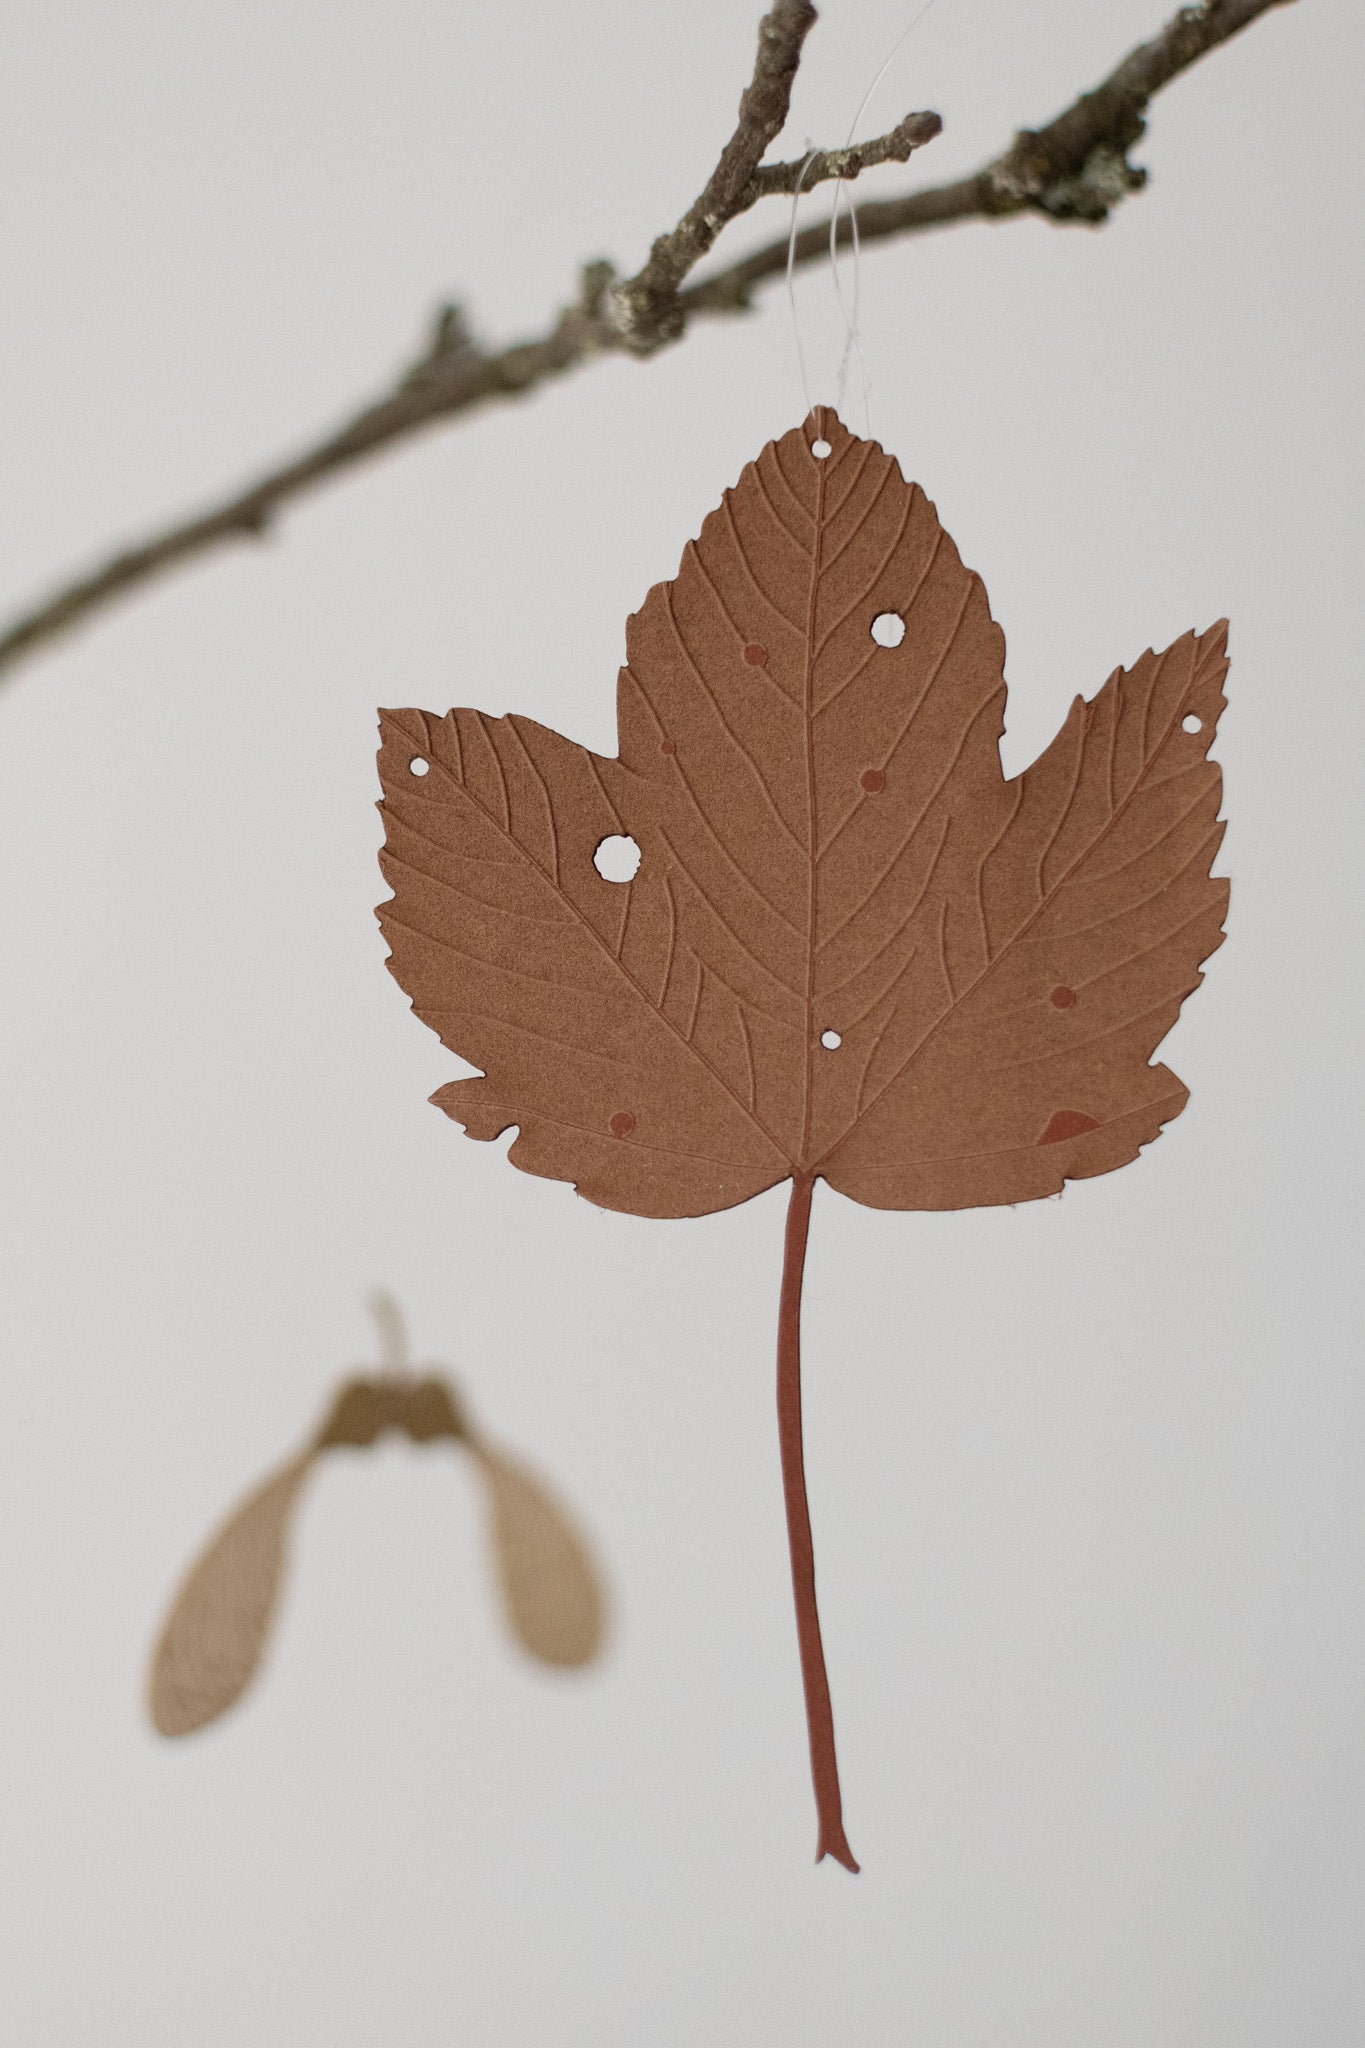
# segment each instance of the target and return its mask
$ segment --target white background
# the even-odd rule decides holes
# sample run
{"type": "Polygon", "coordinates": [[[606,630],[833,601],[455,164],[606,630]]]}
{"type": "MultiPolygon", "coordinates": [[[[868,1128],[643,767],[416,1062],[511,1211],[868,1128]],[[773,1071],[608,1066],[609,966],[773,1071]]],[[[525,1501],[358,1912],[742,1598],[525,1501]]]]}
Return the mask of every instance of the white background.
{"type": "MultiPolygon", "coordinates": [[[[1349,0],[1298,0],[1204,61],[1161,97],[1140,147],[1154,179],[1099,234],[1028,220],[966,227],[870,255],[863,278],[874,431],[928,488],[1008,633],[1012,772],[1115,664],[1229,613],[1234,661],[1225,729],[1231,934],[1165,1049],[1193,1102],[1139,1164],[1014,1213],[883,1215],[819,1193],[807,1290],[808,1441],[820,1580],[857,1880],[810,1861],[814,1841],[770,1399],[783,1193],[704,1221],[664,1225],[601,1213],[463,1138],[425,1099],[456,1068],[386,975],[376,926],[375,705],[516,707],[608,751],[623,624],[748,458],[802,412],[784,295],[644,365],[614,359],[402,449],[33,662],[0,696],[0,1242],[0,1958],[6,2038],[47,2048],[816,2048],[1357,2048],[1365,2031],[1365,1404],[1360,1361],[1361,657],[1362,16],[1349,0]],[[375,1355],[362,1300],[380,1282],[405,1301],[423,1354],[449,1360],[486,1424],[551,1469],[598,1534],[616,1589],[613,1654],[586,1679],[545,1678],[499,1632],[469,1474],[443,1451],[334,1459],[309,1496],[276,1654],[248,1704],[201,1738],[165,1745],[141,1719],[144,1657],[170,1586],[219,1513],[309,1426],[336,1374],[375,1355]]],[[[731,124],[759,1],[473,5],[473,0],[10,0],[0,21],[0,581],[11,604],[116,539],[294,446],[384,381],[447,291],[494,337],[537,331],[594,254],[632,265],[692,196],[731,124]]],[[[949,177],[1048,117],[1158,23],[1161,0],[938,0],[877,97],[870,129],[927,104],[948,124],[918,174],[949,177]]],[[[826,0],[783,149],[837,140],[911,9],[896,0],[826,0]]],[[[838,340],[827,275],[800,287],[817,396],[830,397],[838,340]]],[[[784,230],[778,203],[730,233],[735,250],[784,230]]]]}

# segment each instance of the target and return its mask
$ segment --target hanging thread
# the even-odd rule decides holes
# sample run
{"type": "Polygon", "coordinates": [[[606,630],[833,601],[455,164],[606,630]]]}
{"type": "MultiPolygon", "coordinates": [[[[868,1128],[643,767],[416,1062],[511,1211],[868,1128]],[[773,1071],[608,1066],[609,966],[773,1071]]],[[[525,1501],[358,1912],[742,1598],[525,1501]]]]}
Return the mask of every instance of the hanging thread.
{"type": "MultiPolygon", "coordinates": [[[[860,245],[856,206],[847,179],[835,178],[829,234],[830,268],[836,302],[845,327],[845,337],[837,371],[835,410],[842,415],[850,367],[855,353],[858,361],[865,435],[870,438],[870,386],[860,332],[861,285],[860,245]],[[838,261],[838,233],[841,204],[847,208],[852,256],[851,300],[845,298],[838,261]]],[[[817,151],[809,142],[793,194],[788,244],[786,282],[798,362],[807,416],[813,408],[795,295],[794,276],[799,201],[806,172],[817,151]]],[[[938,0],[925,0],[881,64],[854,115],[843,147],[851,149],[866,109],[909,38],[938,0]]]]}
{"type": "Polygon", "coordinates": [[[799,197],[806,172],[817,151],[808,141],[807,153],[802,163],[792,197],[786,271],[786,285],[799,371],[805,403],[805,418],[813,409],[794,287],[795,252],[797,233],[799,197]]]}

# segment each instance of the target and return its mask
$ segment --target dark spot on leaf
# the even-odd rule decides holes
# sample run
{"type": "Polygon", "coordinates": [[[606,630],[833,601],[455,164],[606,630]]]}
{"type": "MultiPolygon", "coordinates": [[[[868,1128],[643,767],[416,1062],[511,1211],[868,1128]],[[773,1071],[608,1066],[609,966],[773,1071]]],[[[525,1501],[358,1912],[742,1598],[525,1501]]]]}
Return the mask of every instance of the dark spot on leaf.
{"type": "Polygon", "coordinates": [[[879,793],[884,789],[886,781],[885,771],[879,768],[869,768],[864,770],[860,778],[861,787],[868,793],[879,793]]]}
{"type": "Polygon", "coordinates": [[[627,1111],[619,1111],[612,1115],[609,1127],[613,1135],[619,1139],[625,1139],[632,1135],[636,1126],[634,1115],[627,1111]]]}
{"type": "Polygon", "coordinates": [[[759,643],[750,643],[745,645],[743,652],[743,658],[749,666],[766,667],[769,659],[768,650],[759,643]]]}
{"type": "Polygon", "coordinates": [[[1041,1146],[1061,1142],[1099,1128],[1099,1121],[1094,1117],[1076,1110],[1066,1109],[1055,1112],[1037,1143],[1041,1146]]]}
{"type": "Polygon", "coordinates": [[[1068,1009],[1074,1006],[1077,999],[1075,990],[1065,985],[1059,985],[1051,991],[1050,1000],[1053,1006],[1059,1009],[1068,1009]]]}
{"type": "Polygon", "coordinates": [[[669,739],[664,739],[660,745],[660,753],[666,756],[673,756],[676,752],[676,743],[669,739]]]}

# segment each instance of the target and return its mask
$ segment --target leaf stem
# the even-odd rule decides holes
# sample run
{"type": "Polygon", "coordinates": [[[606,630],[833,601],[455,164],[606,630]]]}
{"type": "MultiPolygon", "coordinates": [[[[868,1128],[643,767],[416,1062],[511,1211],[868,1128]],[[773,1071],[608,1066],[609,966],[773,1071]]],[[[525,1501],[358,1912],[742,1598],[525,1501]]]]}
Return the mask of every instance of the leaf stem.
{"type": "Polygon", "coordinates": [[[815,1586],[814,1554],[805,1479],[802,1430],[800,1330],[802,1288],[814,1181],[814,1174],[794,1174],[786,1224],[783,1274],[778,1317],[777,1392],[779,1439],[798,1638],[818,1824],[816,1862],[829,1855],[854,1874],[859,1869],[844,1832],[830,1693],[822,1645],[815,1586]]]}

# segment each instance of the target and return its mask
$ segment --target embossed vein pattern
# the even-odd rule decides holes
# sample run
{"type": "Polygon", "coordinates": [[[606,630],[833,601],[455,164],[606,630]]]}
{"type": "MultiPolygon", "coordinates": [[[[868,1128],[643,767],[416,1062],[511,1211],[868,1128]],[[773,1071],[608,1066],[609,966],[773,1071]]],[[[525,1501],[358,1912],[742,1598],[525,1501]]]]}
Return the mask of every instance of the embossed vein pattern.
{"type": "Polygon", "coordinates": [[[489,1139],[518,1124],[512,1157],[525,1170],[571,1180],[600,1205],[659,1215],[702,1213],[730,1205],[785,1177],[783,1152],[755,1118],[741,1026],[733,1021],[735,1086],[709,1058],[701,1026],[726,999],[679,937],[671,877],[654,860],[626,887],[599,877],[591,859],[602,837],[631,830],[609,796],[597,758],[533,721],[460,710],[441,720],[413,710],[382,714],[386,841],[381,863],[395,896],[380,912],[393,972],[423,1018],[451,1049],[483,1069],[482,1077],[449,1083],[433,1098],[474,1136],[489,1139]],[[431,764],[420,781],[409,774],[414,753],[431,764]]]}
{"type": "Polygon", "coordinates": [[[1184,1087],[1151,1057],[1220,937],[1228,889],[1208,872],[1221,835],[1219,771],[1208,761],[1226,667],[1219,628],[1116,672],[1025,774],[1006,784],[998,761],[1005,702],[1003,635],[925,495],[882,450],[824,412],[761,451],[629,623],[618,689],[619,758],[600,758],[525,718],[386,713],[381,761],[391,902],[380,911],[396,977],[445,1043],[484,1071],[435,1098],[476,1137],[519,1126],[514,1163],[574,1182],[594,1201],[647,1214],[691,1214],[737,1202],[793,1172],[819,1172],[845,1193],[879,1206],[948,1207],[1029,1199],[1130,1160],[1184,1104],[1184,1087]],[[643,857],[629,885],[604,883],[591,862],[600,839],[631,835],[643,857]],[[873,639],[872,621],[890,613],[902,623],[895,646],[873,639]]]}
{"type": "Polygon", "coordinates": [[[908,1037],[885,1034],[869,1053],[860,1117],[821,1165],[830,1182],[863,1201],[887,1207],[952,1207],[1030,1199],[1129,1162],[1185,1104],[1188,1091],[1152,1055],[1201,977],[1200,966],[1222,941],[1229,886],[1209,873],[1221,839],[1221,775],[1206,753],[1224,703],[1224,625],[1115,673],[1092,702],[1079,699],[1045,754],[1005,789],[1005,814],[994,832],[961,827],[973,869],[971,884],[946,901],[939,945],[944,994],[940,1014],[908,1037]],[[1181,726],[1192,710],[1201,719],[1198,737],[1181,726]]]}
{"type": "Polygon", "coordinates": [[[945,904],[970,876],[969,840],[948,833],[953,810],[971,802],[990,830],[1004,820],[998,744],[1004,716],[1003,643],[979,580],[964,568],[926,498],[875,443],[856,438],[823,412],[832,455],[820,462],[810,454],[810,426],[766,447],[686,550],[675,582],[655,588],[629,626],[618,700],[622,761],[608,785],[663,838],[678,886],[679,921],[698,957],[717,964],[755,1038],[758,1100],[798,1167],[817,1160],[850,1128],[878,1075],[941,1013],[943,981],[921,969],[937,945],[945,904]],[[875,644],[870,624],[888,610],[902,617],[906,632],[895,650],[875,644]],[[813,1050],[828,1029],[842,1034],[839,1060],[813,1050]],[[761,669],[744,658],[753,642],[766,653],[761,669]],[[809,888],[814,818],[816,888],[809,888]]]}

